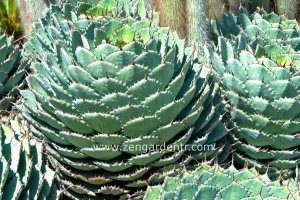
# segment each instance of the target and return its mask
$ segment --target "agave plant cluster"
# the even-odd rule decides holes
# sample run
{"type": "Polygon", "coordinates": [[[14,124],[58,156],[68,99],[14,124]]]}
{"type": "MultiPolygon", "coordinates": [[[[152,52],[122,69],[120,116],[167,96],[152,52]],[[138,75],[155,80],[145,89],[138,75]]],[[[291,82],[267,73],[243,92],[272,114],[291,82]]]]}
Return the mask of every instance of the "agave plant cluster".
{"type": "Polygon", "coordinates": [[[279,16],[273,13],[268,14],[263,11],[254,14],[249,17],[243,8],[237,17],[229,13],[224,16],[224,21],[220,23],[213,23],[215,30],[219,30],[216,34],[227,36],[227,39],[221,36],[218,39],[218,50],[214,53],[211,48],[209,52],[212,64],[224,87],[224,94],[229,101],[232,120],[230,139],[236,150],[234,154],[235,160],[240,164],[248,163],[248,165],[257,167],[263,171],[269,170],[272,175],[274,171],[285,170],[285,176],[290,173],[298,166],[300,156],[299,148],[300,112],[299,108],[300,51],[300,32],[298,24],[295,20],[288,20],[283,16],[279,16]],[[226,30],[226,24],[230,27],[226,30]]]}
{"type": "Polygon", "coordinates": [[[267,175],[260,175],[254,168],[237,170],[233,165],[226,169],[224,169],[218,165],[212,166],[204,164],[195,170],[190,172],[184,172],[175,177],[170,177],[166,178],[163,184],[158,186],[148,187],[144,200],[165,200],[172,199],[176,200],[187,199],[259,199],[267,199],[271,197],[275,199],[300,199],[299,187],[297,182],[293,180],[290,182],[286,181],[281,184],[279,180],[271,181],[267,175]]]}
{"type": "Polygon", "coordinates": [[[184,42],[166,28],[157,28],[154,18],[148,18],[140,1],[110,1],[85,12],[94,13],[95,19],[83,14],[82,5],[66,3],[61,6],[52,5],[48,14],[35,25],[36,36],[32,37],[25,48],[32,59],[31,66],[33,73],[27,77],[29,89],[21,92],[26,100],[23,113],[32,125],[32,132],[46,140],[49,156],[60,175],[61,183],[67,188],[66,195],[72,198],[80,198],[83,194],[98,197],[102,195],[117,195],[129,193],[133,190],[158,182],[166,175],[171,174],[180,167],[199,164],[195,161],[216,156],[224,145],[219,142],[228,132],[221,123],[223,107],[220,97],[217,93],[217,84],[213,83],[208,70],[198,62],[193,49],[184,47],[184,42]],[[214,147],[206,152],[191,151],[192,146],[209,144],[214,147]],[[175,148],[148,150],[150,146],[165,145],[175,148]],[[147,153],[140,149],[141,146],[146,146],[147,153]],[[180,150],[176,146],[186,146],[180,150]],[[116,149],[108,145],[114,145],[116,149]]]}
{"type": "Polygon", "coordinates": [[[55,182],[55,172],[46,165],[43,153],[43,145],[30,137],[25,129],[24,124],[17,118],[6,120],[0,120],[0,156],[1,160],[0,167],[1,171],[0,180],[0,186],[1,190],[0,199],[55,199],[59,196],[56,183],[55,182]]]}
{"type": "Polygon", "coordinates": [[[168,28],[159,27],[160,16],[152,11],[146,11],[143,0],[119,0],[83,1],[67,0],[59,4],[50,5],[49,10],[34,25],[23,49],[13,43],[12,37],[0,36],[0,105],[1,111],[0,176],[1,199],[147,199],[271,199],[299,199],[300,189],[296,177],[300,153],[299,149],[300,115],[299,106],[300,72],[300,30],[296,21],[261,10],[251,15],[242,7],[237,16],[231,13],[223,13],[223,20],[211,22],[212,43],[205,46],[203,51],[189,47],[186,42],[168,28]]]}
{"type": "Polygon", "coordinates": [[[26,61],[22,60],[21,51],[20,46],[13,44],[14,41],[14,37],[9,37],[5,34],[1,34],[0,37],[0,113],[7,111],[11,107],[11,103],[14,102],[18,92],[18,89],[22,87],[25,73],[26,69],[28,66],[26,61]]]}

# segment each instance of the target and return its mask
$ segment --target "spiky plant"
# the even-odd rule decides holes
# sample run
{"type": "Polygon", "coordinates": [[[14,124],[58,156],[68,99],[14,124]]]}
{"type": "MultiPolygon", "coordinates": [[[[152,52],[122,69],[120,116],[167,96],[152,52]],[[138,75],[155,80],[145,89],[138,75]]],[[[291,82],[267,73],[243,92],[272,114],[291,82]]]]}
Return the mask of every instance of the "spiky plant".
{"type": "Polygon", "coordinates": [[[278,15],[273,12],[268,14],[264,9],[260,9],[255,12],[251,16],[245,8],[241,7],[239,13],[236,15],[230,12],[223,13],[222,20],[218,21],[214,20],[211,21],[212,37],[214,42],[218,42],[217,41],[218,36],[223,36],[227,38],[231,38],[239,35],[240,34],[247,34],[250,39],[249,40],[258,38],[262,37],[268,41],[276,42],[282,44],[290,44],[297,52],[300,47],[300,29],[296,20],[290,20],[282,15],[278,15]]]}
{"type": "Polygon", "coordinates": [[[26,48],[32,59],[32,73],[27,79],[29,90],[22,91],[22,95],[26,98],[23,113],[32,125],[32,130],[48,144],[47,149],[50,158],[60,173],[61,184],[66,188],[65,194],[74,199],[99,199],[106,195],[118,196],[133,192],[150,184],[160,182],[166,174],[170,175],[184,166],[198,165],[199,160],[212,158],[221,151],[220,139],[226,135],[227,131],[220,122],[223,108],[220,98],[217,94],[217,87],[204,64],[199,64],[192,49],[184,47],[184,42],[166,28],[157,28],[152,20],[146,17],[144,5],[141,1],[113,0],[115,1],[101,1],[98,9],[84,10],[87,5],[74,8],[71,4],[65,3],[61,6],[51,6],[50,12],[35,25],[36,34],[29,41],[26,48]],[[81,14],[87,12],[97,16],[78,15],[79,9],[81,14]]]}
{"type": "Polygon", "coordinates": [[[33,23],[40,17],[47,12],[48,8],[50,3],[57,3],[61,1],[59,0],[13,0],[11,1],[17,2],[19,11],[20,13],[21,25],[24,31],[26,37],[30,34],[32,27],[33,23]]]}
{"type": "Polygon", "coordinates": [[[232,118],[232,130],[230,136],[236,150],[234,154],[235,162],[242,165],[246,164],[257,167],[262,171],[269,170],[270,175],[276,175],[276,171],[284,170],[287,176],[294,173],[294,169],[299,165],[300,153],[300,142],[299,138],[300,130],[300,111],[298,108],[300,104],[300,87],[299,83],[300,77],[300,33],[298,23],[294,20],[287,20],[285,17],[274,14],[267,14],[263,12],[262,14],[256,13],[250,18],[242,12],[237,18],[240,25],[240,33],[236,36],[228,40],[219,36],[218,47],[215,53],[211,48],[209,54],[214,68],[222,83],[224,89],[224,93],[230,104],[229,110],[232,118]]]}
{"type": "Polygon", "coordinates": [[[19,15],[19,11],[15,0],[0,0],[0,32],[5,32],[10,35],[14,34],[18,39],[22,34],[22,29],[20,20],[19,15]]]}
{"type": "Polygon", "coordinates": [[[224,12],[222,13],[222,17],[218,20],[214,19],[210,21],[210,30],[211,28],[210,35],[210,39],[215,43],[219,42],[218,41],[218,37],[221,36],[228,38],[231,38],[237,36],[243,30],[242,23],[242,19],[243,19],[245,15],[246,17],[244,18],[249,19],[245,21],[251,21],[248,16],[249,16],[248,10],[242,7],[241,7],[237,15],[237,17],[234,13],[230,12],[224,12]]]}
{"type": "Polygon", "coordinates": [[[0,34],[0,113],[5,112],[11,107],[11,103],[15,101],[18,93],[18,89],[22,86],[22,80],[24,79],[25,71],[27,67],[27,62],[23,61],[21,55],[21,51],[18,45],[15,45],[14,42],[13,37],[10,37],[5,34],[0,34]]]}
{"type": "Polygon", "coordinates": [[[21,124],[17,117],[9,121],[11,123],[3,122],[3,116],[0,122],[0,175],[0,187],[1,191],[0,195],[0,199],[5,200],[11,200],[26,199],[30,200],[37,199],[49,199],[53,200],[58,199],[59,195],[54,177],[55,177],[55,173],[46,164],[44,159],[45,157],[43,151],[43,145],[35,140],[30,138],[27,132],[23,128],[23,124],[21,124]]]}
{"type": "Polygon", "coordinates": [[[296,200],[300,198],[300,191],[299,184],[296,180],[284,181],[282,184],[280,180],[272,181],[270,180],[267,175],[260,175],[254,168],[238,170],[232,166],[227,169],[224,169],[217,165],[213,166],[205,165],[205,164],[194,171],[183,173],[176,177],[172,177],[166,178],[163,184],[158,186],[149,186],[143,200],[176,200],[189,199],[198,200],[202,199],[209,200],[234,199],[283,199],[296,200]]]}

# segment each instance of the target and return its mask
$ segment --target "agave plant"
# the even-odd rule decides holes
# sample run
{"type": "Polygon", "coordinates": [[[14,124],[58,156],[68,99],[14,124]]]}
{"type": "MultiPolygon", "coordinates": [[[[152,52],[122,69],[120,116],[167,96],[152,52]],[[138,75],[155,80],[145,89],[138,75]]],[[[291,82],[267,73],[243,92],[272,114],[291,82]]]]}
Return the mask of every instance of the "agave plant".
{"type": "Polygon", "coordinates": [[[184,41],[179,39],[175,33],[171,33],[168,28],[157,28],[155,18],[148,19],[142,1],[113,0],[115,1],[101,1],[95,10],[85,2],[79,5],[70,1],[60,5],[52,5],[47,16],[39,20],[35,27],[36,34],[29,40],[25,48],[32,59],[32,74],[27,77],[29,89],[21,92],[26,99],[22,113],[31,123],[33,132],[47,143],[47,150],[53,165],[58,169],[62,186],[66,195],[73,199],[98,199],[111,195],[118,196],[131,193],[150,184],[161,181],[166,174],[170,175],[183,166],[190,167],[197,165],[199,160],[212,158],[221,151],[221,140],[227,133],[221,122],[223,107],[220,96],[217,95],[217,84],[214,83],[209,71],[204,65],[199,63],[192,48],[184,48],[184,41]],[[209,148],[205,151],[193,148],[205,145],[209,148]],[[92,17],[82,13],[93,13],[92,17]],[[162,149],[156,147],[163,145],[162,149]]]}
{"type": "MultiPolygon", "coordinates": [[[[262,14],[256,13],[250,18],[243,12],[236,18],[230,19],[237,19],[237,24],[231,23],[232,27],[236,27],[227,32],[228,38],[233,37],[229,40],[219,36],[218,51],[209,50],[213,66],[223,85],[224,93],[230,104],[229,110],[232,118],[232,131],[230,135],[232,143],[236,150],[234,154],[235,162],[242,165],[246,164],[257,167],[262,171],[266,171],[269,168],[270,175],[276,175],[275,171],[282,170],[286,171],[286,176],[293,174],[294,170],[299,164],[300,152],[300,142],[299,138],[300,130],[300,111],[298,108],[300,104],[300,87],[299,83],[300,75],[300,32],[298,24],[295,20],[287,20],[285,17],[274,14],[267,14],[262,11],[262,14]],[[234,29],[237,36],[231,35],[234,29]]],[[[225,26],[219,29],[224,34],[225,26]]]]}
{"type": "Polygon", "coordinates": [[[21,51],[18,45],[13,44],[13,37],[10,37],[5,34],[1,34],[0,37],[0,113],[7,110],[11,107],[11,103],[14,102],[18,93],[18,88],[22,87],[22,80],[24,79],[25,71],[27,67],[27,62],[23,61],[22,62],[21,51]]]}
{"type": "Polygon", "coordinates": [[[163,200],[200,199],[210,200],[233,199],[284,199],[295,200],[300,198],[300,188],[296,180],[285,181],[281,184],[280,180],[271,181],[266,174],[261,176],[254,168],[238,170],[232,166],[227,169],[224,169],[217,165],[211,167],[211,166],[205,164],[194,171],[182,173],[176,177],[170,177],[166,178],[163,184],[158,186],[149,186],[143,200],[163,200]]]}
{"type": "Polygon", "coordinates": [[[0,136],[1,140],[0,147],[0,160],[1,158],[0,167],[1,171],[0,180],[0,186],[1,190],[0,199],[6,200],[7,199],[12,199],[16,200],[21,199],[58,199],[59,195],[54,178],[55,174],[45,163],[43,151],[43,145],[35,140],[30,138],[23,128],[23,123],[22,125],[17,118],[12,120],[10,125],[0,120],[0,136]]]}
{"type": "Polygon", "coordinates": [[[299,26],[296,20],[290,20],[282,15],[278,15],[273,12],[268,14],[264,9],[259,9],[258,11],[251,15],[248,12],[246,8],[241,7],[239,12],[237,16],[230,12],[224,13],[221,21],[211,20],[212,37],[214,42],[218,42],[217,41],[218,36],[223,36],[230,39],[230,38],[243,34],[249,37],[248,41],[260,39],[260,41],[265,43],[270,41],[274,43],[287,44],[291,45],[297,52],[300,47],[300,33],[299,26]]]}

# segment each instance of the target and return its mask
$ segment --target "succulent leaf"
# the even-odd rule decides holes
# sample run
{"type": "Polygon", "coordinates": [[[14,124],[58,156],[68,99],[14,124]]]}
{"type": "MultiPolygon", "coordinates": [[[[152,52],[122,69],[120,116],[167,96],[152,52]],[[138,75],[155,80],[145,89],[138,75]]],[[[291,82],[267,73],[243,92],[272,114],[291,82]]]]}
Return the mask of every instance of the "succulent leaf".
{"type": "Polygon", "coordinates": [[[223,86],[223,94],[229,103],[228,109],[231,115],[231,120],[230,125],[233,129],[229,137],[236,150],[234,158],[237,164],[253,166],[258,167],[260,172],[264,172],[268,171],[270,176],[276,176],[279,171],[283,170],[287,177],[295,173],[295,169],[299,164],[299,141],[298,139],[300,131],[299,120],[300,115],[299,108],[299,84],[294,82],[299,79],[299,69],[298,65],[300,52],[298,41],[300,36],[300,30],[299,26],[295,20],[289,20],[283,16],[279,16],[274,13],[267,14],[263,9],[250,16],[242,8],[237,16],[230,13],[225,13],[223,22],[215,23],[217,30],[216,35],[225,35],[218,38],[216,51],[213,46],[205,49],[211,60],[212,65],[223,86]],[[231,19],[230,26],[226,27],[228,17],[231,19]]]}
{"type": "Polygon", "coordinates": [[[9,37],[8,35],[4,34],[0,34],[0,111],[7,111],[15,101],[18,94],[18,90],[22,85],[27,67],[28,66],[26,61],[22,60],[21,51],[19,46],[14,44],[13,37],[9,37]]]}
{"type": "Polygon", "coordinates": [[[117,0],[101,1],[97,6],[92,2],[77,2],[70,0],[60,5],[51,5],[49,12],[34,25],[42,34],[33,34],[26,45],[26,54],[32,58],[32,73],[27,79],[29,90],[21,92],[25,100],[22,113],[31,124],[35,135],[45,140],[47,144],[47,152],[53,166],[57,168],[60,175],[59,180],[67,196],[74,199],[83,198],[106,198],[133,194],[140,188],[162,181],[164,176],[184,167],[193,167],[193,160],[213,159],[224,145],[220,142],[228,132],[222,125],[223,107],[222,100],[217,92],[218,88],[209,70],[198,59],[193,49],[184,47],[184,41],[179,39],[175,33],[171,33],[168,28],[157,28],[156,18],[148,18],[142,1],[117,0]],[[191,151],[191,145],[208,145],[214,147],[204,151],[191,151]],[[172,147],[172,149],[156,149],[155,145],[164,145],[172,147]],[[186,149],[177,149],[182,145],[187,145],[186,149]],[[47,45],[39,35],[46,37],[47,45]]]}
{"type": "Polygon", "coordinates": [[[0,163],[1,169],[0,184],[1,192],[0,199],[43,199],[47,198],[58,199],[60,193],[57,187],[55,177],[55,172],[46,165],[43,154],[43,145],[35,140],[30,138],[26,132],[24,135],[23,125],[17,119],[13,119],[9,125],[1,121],[0,132],[1,141],[0,148],[0,163]]]}
{"type": "Polygon", "coordinates": [[[258,175],[258,172],[254,169],[247,169],[238,170],[231,166],[229,168],[225,169],[217,165],[211,166],[204,164],[193,171],[182,172],[175,177],[167,177],[162,185],[154,186],[149,186],[143,200],[163,200],[174,199],[178,200],[183,199],[241,199],[299,199],[299,186],[295,180],[285,181],[281,182],[278,180],[272,181],[265,175],[258,175]]]}

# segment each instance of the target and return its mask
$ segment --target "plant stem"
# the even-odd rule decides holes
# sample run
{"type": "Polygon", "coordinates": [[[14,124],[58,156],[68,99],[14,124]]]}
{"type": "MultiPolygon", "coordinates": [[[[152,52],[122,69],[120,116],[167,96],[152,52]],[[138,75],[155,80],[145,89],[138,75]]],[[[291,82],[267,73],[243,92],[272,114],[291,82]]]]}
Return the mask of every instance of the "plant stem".
{"type": "Polygon", "coordinates": [[[206,0],[188,0],[187,3],[187,9],[189,25],[188,40],[188,45],[190,46],[194,44],[199,48],[203,47],[208,38],[207,34],[208,30],[206,15],[206,0]]]}

